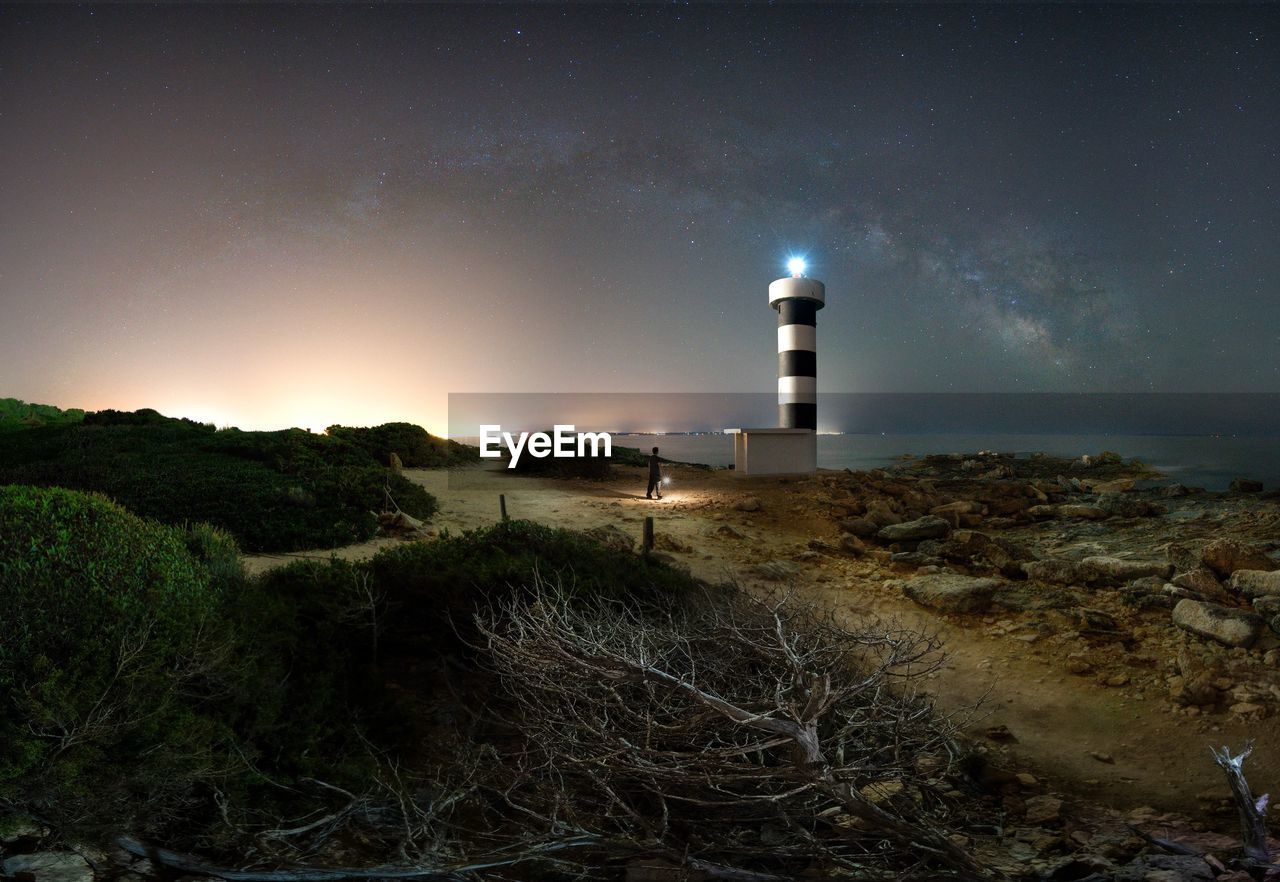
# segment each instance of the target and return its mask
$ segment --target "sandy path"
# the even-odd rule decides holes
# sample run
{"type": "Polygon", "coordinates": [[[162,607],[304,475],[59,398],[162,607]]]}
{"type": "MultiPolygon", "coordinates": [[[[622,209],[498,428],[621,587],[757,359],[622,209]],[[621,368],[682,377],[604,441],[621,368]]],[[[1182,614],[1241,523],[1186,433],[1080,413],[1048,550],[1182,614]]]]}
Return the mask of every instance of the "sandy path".
{"type": "MultiPolygon", "coordinates": [[[[1222,777],[1209,758],[1208,745],[1258,742],[1250,767],[1255,792],[1280,789],[1280,733],[1270,721],[1251,724],[1224,716],[1196,722],[1170,713],[1164,694],[1141,697],[1133,690],[1106,689],[1064,672],[1052,649],[988,635],[982,623],[941,620],[881,585],[885,575],[863,560],[824,555],[800,564],[795,581],[806,595],[852,615],[869,611],[940,635],[946,647],[947,663],[934,680],[939,706],[950,711],[984,699],[982,716],[974,730],[1005,724],[1018,742],[991,746],[1007,767],[1029,770],[1060,788],[1122,809],[1148,804],[1164,810],[1197,812],[1197,796],[1205,792],[1226,793],[1222,777]],[[1112,763],[1095,758],[1094,754],[1110,755],[1112,763]]],[[[732,577],[748,588],[777,588],[756,575],[753,568],[767,559],[791,560],[813,538],[836,539],[831,517],[811,509],[812,484],[737,478],[726,472],[674,471],[675,482],[661,503],[643,499],[644,478],[638,470],[624,470],[617,480],[604,483],[535,480],[498,473],[476,473],[459,478],[438,470],[407,470],[405,475],[439,497],[441,508],[431,527],[456,532],[492,524],[499,519],[498,494],[505,494],[510,516],[579,530],[611,523],[639,540],[645,515],[653,515],[657,534],[675,538],[678,550],[669,552],[699,577],[714,580],[732,577]],[[739,512],[732,505],[750,495],[762,499],[759,512],[739,512]]],[[[301,556],[325,558],[334,551],[249,557],[248,564],[255,571],[301,556]]],[[[337,550],[340,557],[362,558],[395,541],[383,539],[337,550]]]]}

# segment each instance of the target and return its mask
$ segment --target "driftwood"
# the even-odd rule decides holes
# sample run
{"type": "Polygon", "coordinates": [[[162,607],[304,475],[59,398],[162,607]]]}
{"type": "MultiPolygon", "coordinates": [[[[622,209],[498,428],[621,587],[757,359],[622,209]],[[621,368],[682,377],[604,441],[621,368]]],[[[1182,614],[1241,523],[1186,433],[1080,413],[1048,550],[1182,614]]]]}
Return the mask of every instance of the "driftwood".
{"type": "Polygon", "coordinates": [[[1211,749],[1214,760],[1226,775],[1239,815],[1241,826],[1243,850],[1247,860],[1255,865],[1272,866],[1265,815],[1269,798],[1266,793],[1255,800],[1243,773],[1243,761],[1251,754],[1253,747],[1249,743],[1239,755],[1232,756],[1229,748],[1224,746],[1221,750],[1211,749]]]}

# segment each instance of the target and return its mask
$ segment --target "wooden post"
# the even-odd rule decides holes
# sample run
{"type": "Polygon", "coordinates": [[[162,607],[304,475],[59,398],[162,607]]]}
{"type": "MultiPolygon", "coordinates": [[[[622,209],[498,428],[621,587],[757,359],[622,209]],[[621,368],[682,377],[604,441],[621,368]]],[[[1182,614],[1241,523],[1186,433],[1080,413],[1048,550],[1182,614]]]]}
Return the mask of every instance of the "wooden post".
{"type": "Polygon", "coordinates": [[[644,520],[642,546],[642,553],[646,558],[652,550],[654,545],[654,522],[652,516],[646,516],[644,520]]]}
{"type": "Polygon", "coordinates": [[[505,497],[505,494],[500,494],[499,497],[501,521],[505,522],[508,521],[508,516],[505,497]]]}

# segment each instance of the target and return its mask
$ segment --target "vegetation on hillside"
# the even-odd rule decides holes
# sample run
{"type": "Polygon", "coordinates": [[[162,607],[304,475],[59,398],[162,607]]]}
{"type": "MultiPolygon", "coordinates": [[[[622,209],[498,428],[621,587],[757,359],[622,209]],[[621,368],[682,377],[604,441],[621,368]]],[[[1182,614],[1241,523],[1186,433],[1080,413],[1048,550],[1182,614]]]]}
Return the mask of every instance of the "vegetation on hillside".
{"type": "Polygon", "coordinates": [[[86,414],[82,409],[71,409],[63,410],[51,405],[45,405],[25,402],[15,398],[0,398],[0,432],[54,425],[68,425],[80,422],[86,414]]]}
{"type": "Polygon", "coordinates": [[[763,604],[728,586],[713,588],[678,570],[568,532],[515,521],[458,536],[396,546],[365,562],[301,561],[254,579],[243,575],[231,537],[205,524],[183,530],[138,518],[101,497],[48,488],[4,487],[0,500],[0,600],[19,627],[0,630],[0,801],[94,841],[121,832],[243,864],[248,847],[256,864],[342,861],[438,868],[451,878],[492,877],[466,867],[519,865],[519,879],[617,878],[630,860],[656,858],[724,878],[792,878],[816,865],[915,878],[982,875],[948,836],[960,816],[975,825],[979,812],[951,816],[960,780],[947,725],[902,675],[928,672],[932,646],[907,632],[845,629],[798,607],[763,604]],[[889,780],[905,797],[864,795],[889,780]]]}
{"type": "Polygon", "coordinates": [[[282,551],[342,545],[370,538],[378,528],[374,512],[384,509],[387,492],[400,509],[419,519],[428,519],[436,509],[435,497],[388,467],[388,458],[347,436],[364,431],[384,441],[403,438],[414,443],[409,456],[417,456],[435,440],[418,428],[418,436],[397,426],[393,432],[379,434],[381,427],[320,435],[297,429],[268,432],[249,432],[165,417],[151,409],[133,412],[104,411],[87,414],[81,422],[0,434],[0,482],[63,487],[104,493],[133,512],[173,525],[204,521],[229,531],[247,551],[282,551]]]}

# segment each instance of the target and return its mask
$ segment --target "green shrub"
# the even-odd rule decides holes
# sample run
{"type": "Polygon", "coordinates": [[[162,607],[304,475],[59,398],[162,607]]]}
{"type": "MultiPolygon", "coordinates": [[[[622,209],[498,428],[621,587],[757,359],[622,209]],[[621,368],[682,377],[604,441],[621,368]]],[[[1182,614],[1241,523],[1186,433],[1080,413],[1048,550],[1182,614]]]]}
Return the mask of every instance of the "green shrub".
{"type": "Polygon", "coordinates": [[[192,713],[183,696],[199,681],[216,638],[216,611],[220,601],[206,569],[190,554],[181,532],[140,518],[99,496],[48,488],[0,486],[0,607],[5,611],[0,636],[0,798],[17,803],[37,803],[50,813],[121,824],[140,801],[171,805],[186,800],[195,781],[208,773],[212,744],[222,736],[218,724],[192,713]]]}
{"type": "Polygon", "coordinates": [[[390,454],[395,453],[406,468],[435,468],[479,462],[478,448],[430,435],[422,427],[409,423],[397,422],[371,427],[348,427],[337,425],[326,428],[326,435],[352,443],[364,450],[382,465],[390,465],[390,454]]]}
{"type": "Polygon", "coordinates": [[[229,531],[246,551],[285,551],[342,545],[371,538],[378,526],[373,512],[382,509],[386,487],[402,510],[425,521],[436,512],[436,499],[419,486],[375,461],[368,451],[346,440],[293,429],[276,432],[215,431],[212,426],[163,417],[151,410],[128,414],[108,411],[87,415],[83,424],[0,433],[0,481],[102,492],[136,513],[174,525],[203,521],[229,531]]]}

